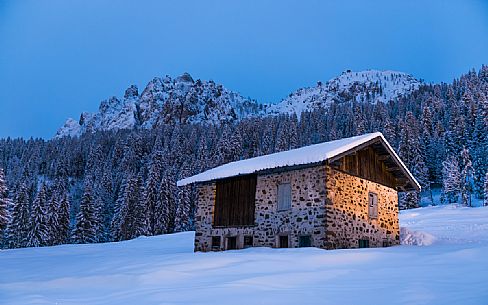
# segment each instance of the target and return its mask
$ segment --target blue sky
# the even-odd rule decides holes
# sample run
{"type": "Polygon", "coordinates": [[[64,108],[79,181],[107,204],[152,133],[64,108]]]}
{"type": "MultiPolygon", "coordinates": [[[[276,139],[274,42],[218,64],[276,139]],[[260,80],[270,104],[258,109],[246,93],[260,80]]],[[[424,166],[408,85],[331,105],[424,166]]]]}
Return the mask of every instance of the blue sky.
{"type": "Polygon", "coordinates": [[[187,71],[195,78],[212,79],[230,89],[264,102],[278,101],[297,88],[315,84],[317,80],[326,81],[345,70],[382,69],[405,71],[429,82],[448,82],[468,70],[488,63],[488,3],[483,1],[393,1],[389,0],[297,1],[203,1],[55,0],[0,0],[0,137],[39,137],[50,138],[68,117],[78,118],[81,111],[96,111],[101,100],[113,95],[122,95],[127,85],[136,84],[141,90],[153,76],[171,75],[175,76],[187,71]]]}

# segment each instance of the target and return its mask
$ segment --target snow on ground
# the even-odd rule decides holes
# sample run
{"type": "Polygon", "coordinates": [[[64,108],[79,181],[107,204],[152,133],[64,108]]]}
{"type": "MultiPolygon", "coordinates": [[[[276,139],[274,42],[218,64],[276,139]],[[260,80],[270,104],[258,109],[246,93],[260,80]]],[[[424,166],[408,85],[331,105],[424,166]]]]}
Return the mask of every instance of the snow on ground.
{"type": "Polygon", "coordinates": [[[443,206],[438,206],[415,209],[401,212],[400,217],[401,226],[411,231],[421,232],[432,236],[436,239],[435,244],[441,245],[458,244],[468,245],[473,244],[488,245],[488,207],[471,208],[454,205],[445,205],[443,206]]]}
{"type": "Polygon", "coordinates": [[[416,209],[401,213],[401,226],[412,232],[422,232],[435,237],[430,246],[400,246],[387,248],[338,250],[328,251],[314,248],[286,249],[259,248],[213,253],[193,253],[193,232],[138,239],[126,242],[92,245],[73,245],[0,251],[0,304],[376,304],[488,304],[488,225],[488,208],[465,208],[443,206],[416,209]]]}

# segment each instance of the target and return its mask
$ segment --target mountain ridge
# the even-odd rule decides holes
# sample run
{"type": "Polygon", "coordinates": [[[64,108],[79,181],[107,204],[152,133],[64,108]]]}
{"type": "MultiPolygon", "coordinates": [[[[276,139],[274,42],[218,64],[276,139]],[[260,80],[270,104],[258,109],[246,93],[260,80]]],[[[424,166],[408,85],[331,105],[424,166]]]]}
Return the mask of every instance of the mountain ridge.
{"type": "Polygon", "coordinates": [[[174,78],[169,76],[152,78],[140,94],[137,86],[131,85],[126,89],[123,97],[119,98],[114,96],[102,101],[96,113],[83,112],[78,121],[70,117],[57,132],[54,138],[61,138],[67,136],[75,137],[87,132],[140,128],[149,129],[161,124],[176,123],[189,123],[222,124],[256,116],[264,116],[286,114],[290,115],[295,114],[299,118],[302,111],[311,111],[318,108],[327,108],[333,101],[346,102],[350,101],[374,103],[390,101],[417,89],[423,83],[407,73],[392,71],[367,70],[356,72],[347,69],[340,75],[324,83],[319,81],[316,86],[301,88],[291,93],[279,102],[265,104],[249,98],[245,98],[240,94],[212,81],[194,80],[188,72],[174,78]]]}

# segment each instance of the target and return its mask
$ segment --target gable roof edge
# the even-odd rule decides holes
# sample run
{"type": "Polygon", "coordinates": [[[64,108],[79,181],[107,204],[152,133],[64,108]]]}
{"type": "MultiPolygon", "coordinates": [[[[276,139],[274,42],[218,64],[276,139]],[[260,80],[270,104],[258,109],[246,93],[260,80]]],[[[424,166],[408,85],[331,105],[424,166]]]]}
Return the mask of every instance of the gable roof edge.
{"type": "Polygon", "coordinates": [[[402,161],[385,138],[381,132],[376,132],[355,137],[345,138],[328,142],[320,143],[291,150],[271,154],[238,161],[230,162],[189,177],[182,179],[177,182],[177,186],[182,186],[193,183],[200,183],[248,174],[258,173],[271,168],[284,168],[292,166],[308,164],[325,161],[352,150],[361,145],[376,139],[380,139],[397,164],[398,164],[409,179],[420,192],[421,186],[402,161]],[[283,161],[277,162],[277,157],[286,155],[294,152],[299,153],[304,151],[315,152],[313,148],[318,148],[319,152],[323,153],[323,155],[294,160],[289,162],[283,161]],[[263,165],[254,169],[247,164],[253,161],[267,161],[275,166],[267,165],[263,165]],[[240,164],[249,167],[242,170],[236,169],[232,170],[232,166],[237,166],[240,164]],[[338,144],[342,144],[343,141],[345,143],[329,150],[326,149],[326,145],[338,144]]]}

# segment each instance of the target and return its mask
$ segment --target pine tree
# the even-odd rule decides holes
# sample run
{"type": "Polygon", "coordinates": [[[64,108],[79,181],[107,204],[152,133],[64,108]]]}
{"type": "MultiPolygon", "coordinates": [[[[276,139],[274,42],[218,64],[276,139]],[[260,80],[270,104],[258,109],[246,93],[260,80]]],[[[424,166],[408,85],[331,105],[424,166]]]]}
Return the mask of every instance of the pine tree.
{"type": "Polygon", "coordinates": [[[98,191],[93,199],[94,205],[93,203],[94,211],[94,223],[96,235],[97,242],[101,242],[105,241],[105,236],[106,238],[104,227],[104,217],[103,213],[104,207],[104,202],[99,192],[98,191]]]}
{"type": "Polygon", "coordinates": [[[25,247],[27,243],[29,231],[29,196],[25,184],[21,183],[18,188],[15,196],[13,202],[13,206],[10,220],[7,231],[9,236],[7,238],[9,247],[14,248],[25,247]]]}
{"type": "Polygon", "coordinates": [[[418,208],[419,206],[420,197],[419,193],[414,191],[409,191],[411,192],[407,192],[399,194],[399,209],[402,210],[407,209],[418,208]]]}
{"type": "Polygon", "coordinates": [[[484,187],[484,206],[488,206],[488,171],[485,176],[484,187]]]}
{"type": "Polygon", "coordinates": [[[137,178],[137,198],[134,204],[134,209],[132,212],[134,216],[133,230],[131,238],[134,238],[145,235],[148,235],[149,229],[147,213],[147,207],[145,203],[142,199],[142,194],[144,193],[143,182],[142,174],[139,174],[137,178]]]}
{"type": "Polygon", "coordinates": [[[474,125],[473,136],[471,145],[472,149],[473,165],[473,173],[474,191],[477,198],[483,198],[483,187],[484,175],[488,169],[488,100],[483,99],[478,103],[480,103],[477,110],[474,125]]]}
{"type": "Polygon", "coordinates": [[[280,121],[277,131],[274,150],[275,152],[279,152],[289,150],[290,145],[289,144],[289,134],[290,126],[288,121],[288,117],[284,115],[283,115],[279,117],[280,121]]]}
{"type": "Polygon", "coordinates": [[[68,196],[65,192],[61,198],[60,204],[58,210],[59,216],[58,214],[58,219],[59,227],[58,234],[56,242],[58,244],[64,244],[69,241],[70,233],[70,205],[68,196]]]}
{"type": "Polygon", "coordinates": [[[148,176],[148,177],[144,191],[142,200],[147,210],[146,216],[147,215],[148,235],[154,235],[155,230],[156,218],[156,206],[158,201],[159,187],[161,179],[161,174],[163,170],[163,155],[161,151],[158,151],[153,154],[148,176]]]}
{"type": "Polygon", "coordinates": [[[293,113],[290,118],[290,123],[289,128],[290,126],[289,133],[289,149],[293,149],[298,148],[298,121],[296,113],[293,113]]]}
{"type": "Polygon", "coordinates": [[[129,189],[130,187],[130,180],[127,180],[122,187],[122,191],[116,203],[115,209],[115,213],[111,225],[111,234],[114,241],[119,241],[127,239],[128,233],[127,234],[128,226],[126,220],[128,216],[128,202],[130,195],[129,189]]]}
{"type": "Polygon", "coordinates": [[[10,205],[10,201],[8,195],[8,189],[6,184],[4,172],[2,168],[0,168],[0,241],[2,240],[3,234],[4,234],[8,224],[8,209],[10,205]]]}
{"type": "Polygon", "coordinates": [[[389,118],[386,118],[385,124],[384,125],[383,132],[382,132],[387,141],[394,147],[398,146],[397,145],[397,138],[396,133],[395,126],[389,118]]]}
{"type": "Polygon", "coordinates": [[[155,217],[156,221],[154,234],[156,235],[170,233],[171,221],[171,206],[173,201],[169,179],[165,174],[162,179],[161,184],[157,205],[155,211],[155,217]]]}
{"type": "Polygon", "coordinates": [[[430,106],[426,106],[422,108],[421,127],[421,134],[420,138],[421,146],[423,157],[425,161],[428,172],[427,179],[429,180],[429,184],[434,180],[435,174],[435,170],[437,163],[435,158],[430,158],[435,154],[433,140],[434,140],[433,133],[434,135],[432,112],[430,106]]]}
{"type": "Polygon", "coordinates": [[[191,205],[190,198],[191,186],[183,186],[185,187],[180,187],[178,197],[178,201],[176,214],[175,227],[175,231],[178,232],[188,231],[191,225],[190,220],[190,208],[191,210],[190,203],[191,205]]]}
{"type": "Polygon", "coordinates": [[[143,211],[138,211],[141,207],[140,192],[141,181],[137,178],[129,177],[124,186],[123,191],[117,202],[117,206],[116,213],[112,222],[112,232],[115,240],[128,240],[142,235],[147,234],[147,227],[146,216],[143,211]]]}
{"type": "MultiPolygon", "coordinates": [[[[430,184],[428,178],[427,168],[424,161],[424,157],[422,153],[419,130],[417,121],[411,112],[407,112],[405,120],[401,125],[399,151],[400,156],[422,187],[429,188],[430,184]]],[[[419,205],[420,194],[407,194],[401,197],[400,203],[400,207],[411,208],[420,206],[419,205]]]]}
{"type": "Polygon", "coordinates": [[[216,158],[218,164],[226,163],[238,160],[242,153],[242,137],[238,129],[232,131],[232,127],[229,125],[225,125],[223,128],[224,130],[218,145],[218,149],[217,154],[214,158],[216,158]]]}
{"type": "Polygon", "coordinates": [[[461,170],[461,183],[460,188],[461,194],[462,204],[467,206],[471,206],[471,197],[472,189],[473,171],[472,164],[470,158],[468,149],[463,147],[460,157],[461,162],[460,166],[461,170]]]}
{"type": "Polygon", "coordinates": [[[51,199],[48,200],[47,213],[47,245],[56,245],[57,243],[59,232],[59,218],[58,210],[59,204],[57,198],[57,193],[51,195],[51,199]]]}
{"type": "Polygon", "coordinates": [[[84,243],[92,243],[97,242],[96,230],[95,209],[94,204],[92,200],[91,187],[87,186],[85,189],[80,205],[80,209],[76,217],[76,223],[72,238],[73,242],[81,244],[84,243]]]}
{"type": "Polygon", "coordinates": [[[68,188],[67,177],[62,176],[61,178],[57,179],[52,190],[51,195],[50,204],[48,208],[48,229],[50,240],[50,244],[53,245],[66,244],[69,240],[69,224],[70,226],[69,205],[66,190],[68,188]]]}
{"type": "Polygon", "coordinates": [[[225,161],[228,162],[235,161],[240,159],[242,155],[242,147],[243,139],[239,128],[236,128],[232,134],[230,138],[229,145],[226,158],[229,161],[225,161]]]}
{"type": "Polygon", "coordinates": [[[355,110],[354,111],[354,115],[353,117],[354,119],[353,128],[354,126],[353,135],[361,135],[365,133],[366,131],[366,126],[365,128],[366,122],[366,118],[365,120],[364,114],[359,104],[354,103],[355,105],[353,106],[355,110]]]}
{"type": "Polygon", "coordinates": [[[111,237],[110,236],[110,227],[113,215],[114,209],[114,198],[113,194],[114,188],[113,186],[115,181],[112,180],[111,170],[106,164],[102,176],[97,192],[97,199],[100,201],[96,204],[99,209],[99,219],[101,223],[100,227],[102,231],[103,231],[99,237],[99,241],[109,241],[111,237]]]}
{"type": "Polygon", "coordinates": [[[457,203],[459,199],[458,197],[460,192],[462,180],[461,174],[459,170],[459,164],[456,158],[451,155],[448,159],[443,162],[443,171],[442,169],[443,177],[443,188],[442,193],[444,200],[447,200],[447,203],[457,203]]]}
{"type": "Polygon", "coordinates": [[[35,247],[44,246],[48,244],[48,226],[47,207],[48,203],[47,194],[47,186],[43,183],[33,202],[31,211],[30,224],[30,228],[27,240],[27,246],[31,247],[35,247]]]}

